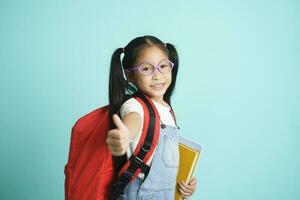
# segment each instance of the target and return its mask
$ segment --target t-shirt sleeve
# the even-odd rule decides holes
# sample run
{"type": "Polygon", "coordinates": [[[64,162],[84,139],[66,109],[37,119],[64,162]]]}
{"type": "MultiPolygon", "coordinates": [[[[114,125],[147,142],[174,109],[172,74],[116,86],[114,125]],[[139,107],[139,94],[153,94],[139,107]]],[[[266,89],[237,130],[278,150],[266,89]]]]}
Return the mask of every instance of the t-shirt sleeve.
{"type": "Polygon", "coordinates": [[[136,113],[140,114],[141,118],[141,128],[135,136],[131,141],[129,146],[130,148],[127,152],[128,158],[132,154],[138,143],[142,132],[143,123],[144,121],[143,116],[144,118],[143,108],[141,104],[135,99],[133,98],[131,98],[125,102],[124,103],[121,107],[120,111],[121,119],[123,120],[126,115],[132,112],[136,112],[136,113]]]}
{"type": "Polygon", "coordinates": [[[136,113],[140,114],[140,115],[143,120],[143,110],[142,106],[136,99],[132,98],[131,98],[125,102],[121,107],[120,112],[121,118],[124,119],[124,117],[128,114],[132,112],[136,112],[136,113]]]}

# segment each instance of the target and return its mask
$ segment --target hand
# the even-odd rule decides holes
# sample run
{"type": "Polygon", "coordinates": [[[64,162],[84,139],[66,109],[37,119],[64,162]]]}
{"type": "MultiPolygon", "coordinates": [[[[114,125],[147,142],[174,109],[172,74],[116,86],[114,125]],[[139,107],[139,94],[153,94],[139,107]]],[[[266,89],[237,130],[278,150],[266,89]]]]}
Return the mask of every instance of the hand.
{"type": "Polygon", "coordinates": [[[118,115],[114,114],[113,117],[113,121],[116,127],[117,128],[109,130],[107,135],[106,142],[110,151],[111,151],[112,155],[117,156],[121,156],[125,154],[128,148],[130,140],[130,136],[128,128],[125,125],[119,117],[118,115]]]}
{"type": "Polygon", "coordinates": [[[196,189],[197,182],[196,177],[192,177],[191,181],[188,184],[183,181],[181,181],[180,180],[178,189],[182,197],[182,198],[186,199],[192,195],[196,189]]]}

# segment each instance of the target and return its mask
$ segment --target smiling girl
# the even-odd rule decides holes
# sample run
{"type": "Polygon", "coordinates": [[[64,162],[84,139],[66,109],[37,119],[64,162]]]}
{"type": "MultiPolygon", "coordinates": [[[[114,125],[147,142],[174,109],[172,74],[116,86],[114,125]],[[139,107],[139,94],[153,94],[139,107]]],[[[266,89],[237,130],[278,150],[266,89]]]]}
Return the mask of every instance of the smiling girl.
{"type": "Polygon", "coordinates": [[[123,48],[116,49],[112,56],[109,87],[109,92],[111,127],[113,127],[108,133],[106,141],[113,156],[120,156],[125,155],[130,159],[140,139],[144,123],[144,113],[142,105],[134,98],[126,98],[126,96],[135,94],[140,92],[149,97],[155,106],[159,114],[161,126],[158,142],[154,152],[146,164],[150,167],[150,171],[146,174],[141,172],[136,179],[129,183],[125,188],[123,194],[119,196],[119,199],[174,199],[175,190],[178,189],[184,199],[191,196],[196,188],[196,180],[194,176],[189,184],[182,181],[176,184],[176,180],[179,162],[178,139],[179,130],[173,110],[171,106],[171,98],[175,87],[177,74],[179,68],[177,51],[173,45],[169,43],[164,43],[156,37],[150,36],[136,37],[127,45],[123,48]],[[120,55],[124,54],[122,61],[120,55]]]}

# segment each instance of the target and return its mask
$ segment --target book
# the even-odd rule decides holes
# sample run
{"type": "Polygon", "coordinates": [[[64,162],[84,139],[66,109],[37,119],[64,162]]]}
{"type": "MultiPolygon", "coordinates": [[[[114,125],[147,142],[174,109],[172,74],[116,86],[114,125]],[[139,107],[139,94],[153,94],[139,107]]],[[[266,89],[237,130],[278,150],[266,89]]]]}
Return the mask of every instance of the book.
{"type": "MultiPolygon", "coordinates": [[[[187,138],[180,136],[179,139],[179,167],[177,177],[176,179],[177,183],[181,181],[185,181],[183,182],[189,183],[193,175],[198,161],[202,150],[202,146],[199,144],[187,138]]],[[[181,196],[178,190],[178,186],[176,183],[175,200],[182,200],[181,196]]]]}

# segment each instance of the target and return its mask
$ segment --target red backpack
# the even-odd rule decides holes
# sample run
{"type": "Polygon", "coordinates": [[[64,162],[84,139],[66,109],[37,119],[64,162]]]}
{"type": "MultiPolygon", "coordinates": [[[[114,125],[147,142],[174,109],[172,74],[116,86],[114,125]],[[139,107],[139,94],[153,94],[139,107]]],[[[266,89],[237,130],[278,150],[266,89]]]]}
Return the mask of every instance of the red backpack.
{"type": "Polygon", "coordinates": [[[150,167],[145,164],[149,159],[153,152],[157,143],[159,135],[160,124],[158,112],[150,98],[142,95],[139,95],[134,97],[142,105],[144,112],[144,123],[141,138],[132,156],[123,167],[118,174],[117,180],[114,180],[115,169],[112,155],[109,150],[106,143],[106,138],[109,127],[109,107],[105,106],[97,109],[89,113],[78,119],[72,129],[70,146],[68,162],[65,166],[65,200],[97,200],[116,199],[123,191],[126,185],[137,177],[140,172],[148,173],[150,167]]]}

